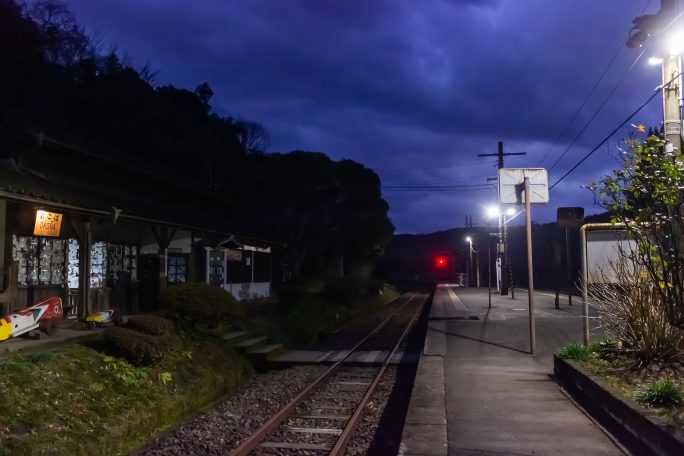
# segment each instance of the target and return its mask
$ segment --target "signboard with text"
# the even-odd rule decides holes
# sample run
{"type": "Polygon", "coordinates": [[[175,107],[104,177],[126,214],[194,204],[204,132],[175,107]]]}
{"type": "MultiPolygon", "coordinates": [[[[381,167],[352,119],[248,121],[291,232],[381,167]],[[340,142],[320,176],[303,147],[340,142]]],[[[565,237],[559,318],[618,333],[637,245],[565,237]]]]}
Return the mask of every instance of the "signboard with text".
{"type": "Polygon", "coordinates": [[[60,234],[61,226],[63,215],[59,213],[55,213],[42,210],[37,210],[35,220],[34,230],[33,235],[39,236],[58,237],[60,234]]]}

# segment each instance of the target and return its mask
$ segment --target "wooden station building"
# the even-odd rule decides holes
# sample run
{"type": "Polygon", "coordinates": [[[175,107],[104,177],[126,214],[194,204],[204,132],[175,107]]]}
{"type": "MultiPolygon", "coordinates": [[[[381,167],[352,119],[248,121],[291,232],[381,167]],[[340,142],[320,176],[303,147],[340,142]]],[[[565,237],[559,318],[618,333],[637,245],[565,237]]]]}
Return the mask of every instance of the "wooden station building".
{"type": "Polygon", "coordinates": [[[266,242],[234,234],[228,228],[232,209],[227,202],[210,195],[53,141],[38,134],[18,134],[0,133],[0,291],[0,316],[31,305],[50,296],[62,297],[67,317],[82,317],[94,311],[117,307],[123,314],[151,311],[157,309],[157,297],[165,287],[191,281],[209,283],[224,289],[240,300],[264,298],[271,295],[272,247],[266,242]]]}

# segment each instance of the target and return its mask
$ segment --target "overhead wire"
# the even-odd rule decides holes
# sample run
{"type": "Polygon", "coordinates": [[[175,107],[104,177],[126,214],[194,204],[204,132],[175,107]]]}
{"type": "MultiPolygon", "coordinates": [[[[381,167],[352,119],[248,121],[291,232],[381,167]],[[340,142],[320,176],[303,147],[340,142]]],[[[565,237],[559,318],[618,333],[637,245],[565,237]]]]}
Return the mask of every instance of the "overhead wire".
{"type": "MultiPolygon", "coordinates": [[[[556,139],[553,144],[539,161],[539,166],[545,160],[563,137],[577,118],[582,110],[585,106],[600,84],[620,53],[625,47],[624,42],[621,41],[618,47],[595,83],[585,97],[582,102],[556,139]]],[[[623,81],[626,76],[637,63],[641,56],[641,54],[624,75],[608,96],[595,112],[590,119],[576,136],[573,141],[558,159],[553,164],[549,170],[553,169],[560,159],[564,156],[590,124],[593,119],[607,102],[623,81]]],[[[652,0],[648,0],[642,9],[640,14],[644,13],[650,4],[652,0]]]]}
{"type": "Polygon", "coordinates": [[[546,152],[542,158],[537,162],[541,165],[558,143],[565,135],[568,130],[577,118],[580,113],[599,85],[624,47],[624,43],[621,43],[620,45],[597,80],[573,115],[572,117],[555,140],[551,147],[546,152]]]}
{"type": "Polygon", "coordinates": [[[560,161],[576,143],[589,126],[607,103],[612,97],[630,72],[636,65],[646,51],[646,48],[644,48],[627,70],[623,74],[622,76],[600,105],[596,108],[594,112],[579,132],[575,136],[571,142],[559,157],[554,162],[548,170],[549,171],[553,170],[560,161]]]}
{"type": "Polygon", "coordinates": [[[491,184],[476,184],[468,185],[465,184],[461,185],[415,185],[393,186],[382,186],[382,189],[387,190],[396,190],[400,191],[405,190],[450,190],[469,189],[488,188],[494,186],[491,184]]]}
{"type": "MultiPolygon", "coordinates": [[[[403,180],[387,180],[382,183],[383,186],[427,186],[462,185],[458,182],[453,182],[449,179],[416,180],[410,180],[405,179],[403,180]]],[[[478,175],[468,176],[470,182],[474,182],[483,181],[491,176],[491,174],[484,175],[478,175]]]]}
{"type": "MultiPolygon", "coordinates": [[[[649,97],[633,112],[621,123],[614,129],[600,142],[561,177],[552,185],[548,188],[550,190],[557,186],[562,181],[576,169],[608,140],[621,128],[626,124],[637,114],[653,100],[657,95],[661,93],[664,88],[670,85],[673,81],[681,76],[681,71],[676,74],[668,81],[657,87],[653,94],[649,97]]],[[[662,31],[664,32],[683,16],[684,16],[684,11],[681,11],[677,16],[664,27],[662,31]]],[[[645,48],[637,58],[636,63],[644,53],[645,48]]],[[[633,64],[628,71],[635,65],[633,64]]]]}
{"type": "Polygon", "coordinates": [[[662,91],[663,87],[670,84],[674,79],[680,76],[678,73],[676,76],[667,83],[660,86],[654,91],[654,93],[623,121],[615,128],[598,144],[568,171],[552,185],[549,187],[549,191],[555,187],[570,174],[576,169],[597,150],[617,132],[621,128],[626,124],[638,113],[646,106],[662,91]]]}
{"type": "Polygon", "coordinates": [[[473,162],[461,163],[457,165],[452,166],[422,167],[413,167],[391,168],[370,168],[376,171],[385,171],[383,172],[391,171],[403,171],[426,170],[442,170],[459,169],[464,167],[473,166],[480,166],[484,164],[489,164],[496,165],[496,160],[492,160],[488,162],[479,161],[473,162]]]}

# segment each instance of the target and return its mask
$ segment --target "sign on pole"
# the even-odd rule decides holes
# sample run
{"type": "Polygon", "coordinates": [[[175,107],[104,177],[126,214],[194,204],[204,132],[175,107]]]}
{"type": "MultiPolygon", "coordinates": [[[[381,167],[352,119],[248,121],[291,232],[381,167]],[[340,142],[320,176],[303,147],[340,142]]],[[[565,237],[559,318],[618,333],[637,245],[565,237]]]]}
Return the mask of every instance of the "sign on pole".
{"type": "Polygon", "coordinates": [[[532,241],[531,204],[549,202],[548,174],[545,168],[501,168],[498,173],[499,195],[499,203],[504,204],[525,204],[528,271],[529,330],[530,336],[530,353],[534,355],[536,348],[536,336],[535,313],[532,250],[532,241]]]}
{"type": "Polygon", "coordinates": [[[529,183],[530,203],[534,204],[539,203],[546,203],[549,201],[548,176],[546,169],[542,168],[502,168],[498,170],[499,199],[501,204],[525,204],[524,179],[529,177],[529,183]]]}

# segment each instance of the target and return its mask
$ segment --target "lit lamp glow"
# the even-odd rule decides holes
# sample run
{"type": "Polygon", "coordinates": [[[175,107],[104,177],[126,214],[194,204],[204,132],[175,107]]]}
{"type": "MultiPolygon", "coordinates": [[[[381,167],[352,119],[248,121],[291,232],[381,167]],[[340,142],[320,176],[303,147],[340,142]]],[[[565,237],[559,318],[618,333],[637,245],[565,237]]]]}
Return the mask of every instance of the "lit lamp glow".
{"type": "Polygon", "coordinates": [[[515,209],[511,208],[509,208],[504,211],[502,211],[499,207],[495,206],[491,206],[486,209],[486,216],[489,218],[493,218],[498,217],[505,214],[506,215],[511,216],[515,214],[515,209]]]}
{"type": "Polygon", "coordinates": [[[500,211],[498,207],[495,206],[491,206],[486,209],[486,214],[488,218],[494,218],[500,216],[500,211]]]}
{"type": "Polygon", "coordinates": [[[684,52],[684,31],[680,30],[669,35],[667,39],[667,48],[669,52],[672,56],[678,55],[684,52]]]}

